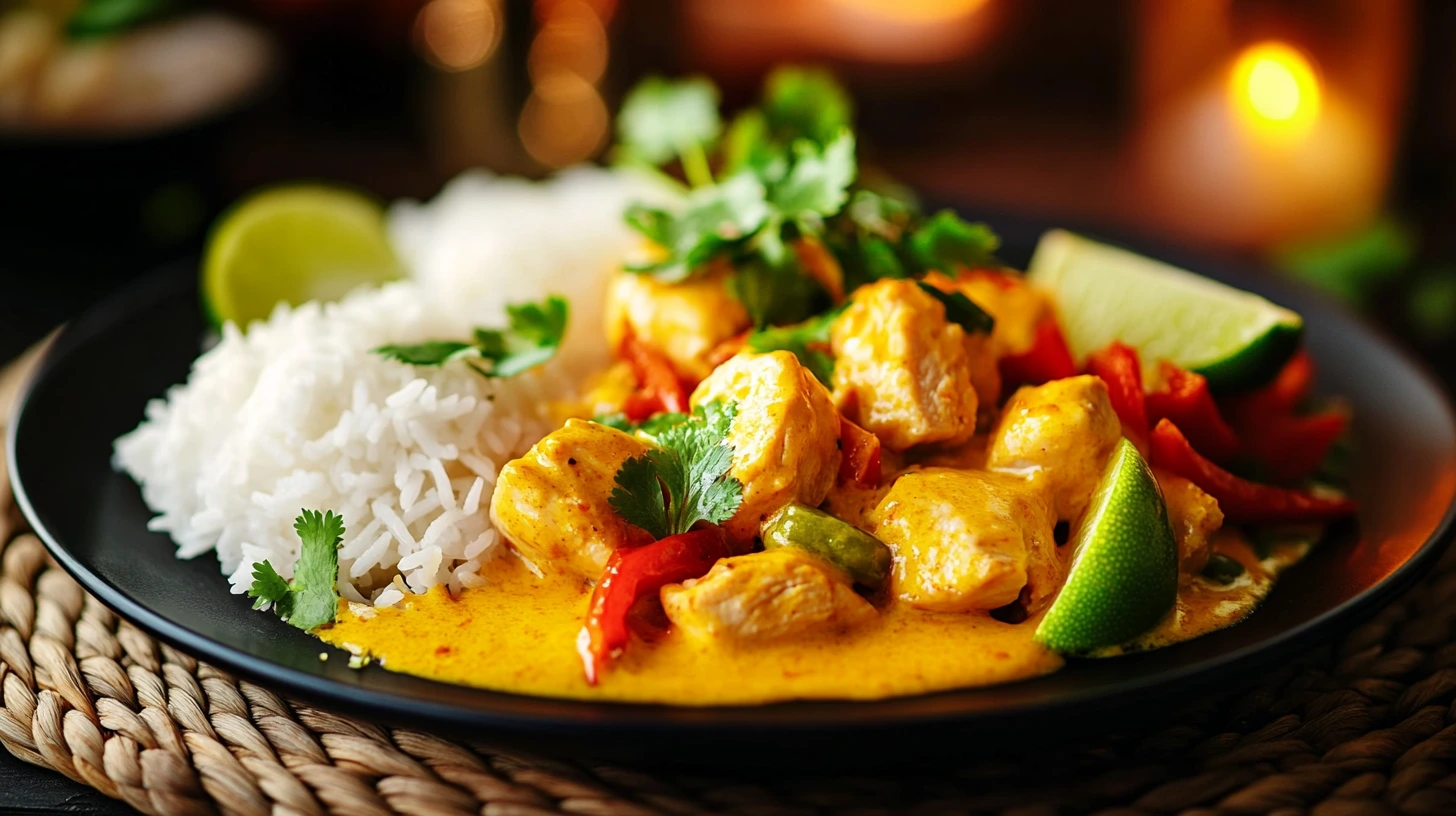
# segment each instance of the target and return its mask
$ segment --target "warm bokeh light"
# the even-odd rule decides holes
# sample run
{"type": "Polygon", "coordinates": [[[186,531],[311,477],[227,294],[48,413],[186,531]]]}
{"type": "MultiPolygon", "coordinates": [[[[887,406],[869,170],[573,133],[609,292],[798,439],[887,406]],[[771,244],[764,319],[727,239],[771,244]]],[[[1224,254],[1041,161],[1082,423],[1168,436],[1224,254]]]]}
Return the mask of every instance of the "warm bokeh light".
{"type": "Polygon", "coordinates": [[[976,11],[986,4],[987,0],[833,0],[841,4],[854,6],[888,18],[919,22],[927,22],[960,18],[976,11]]]}
{"type": "Polygon", "coordinates": [[[527,61],[528,70],[534,82],[541,82],[555,73],[569,72],[591,83],[598,82],[605,71],[608,60],[609,45],[606,30],[602,19],[592,5],[582,0],[559,0],[545,18],[536,37],[531,45],[527,61]]]}
{"type": "Polygon", "coordinates": [[[415,22],[415,35],[417,46],[425,58],[438,67],[452,71],[462,71],[477,67],[489,58],[499,43],[501,28],[497,0],[431,0],[419,12],[415,22]]]}
{"type": "Polygon", "coordinates": [[[593,84],[571,73],[563,72],[539,82],[528,99],[520,117],[519,134],[523,145],[532,158],[549,167],[561,167],[590,158],[601,148],[609,130],[610,116],[603,99],[593,84]]]}
{"type": "Polygon", "coordinates": [[[1236,105],[1244,116],[1266,131],[1300,133],[1306,131],[1318,115],[1321,103],[1321,89],[1313,67],[1305,55],[1285,43],[1272,41],[1257,44],[1245,49],[1235,61],[1231,76],[1231,91],[1236,105]]]}

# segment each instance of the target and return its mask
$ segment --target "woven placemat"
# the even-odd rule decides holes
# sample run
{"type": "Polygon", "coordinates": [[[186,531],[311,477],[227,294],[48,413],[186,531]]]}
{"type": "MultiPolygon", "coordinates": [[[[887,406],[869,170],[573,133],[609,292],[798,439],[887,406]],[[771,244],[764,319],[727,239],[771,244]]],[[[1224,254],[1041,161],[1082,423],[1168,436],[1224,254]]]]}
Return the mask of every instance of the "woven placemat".
{"type": "MultiPolygon", "coordinates": [[[[1431,578],[1343,639],[1290,662],[1237,694],[1195,704],[1161,728],[937,773],[804,778],[787,771],[772,778],[688,776],[545,758],[493,743],[460,743],[412,730],[383,728],[280,697],[159,643],[109,612],[52,562],[12,505],[8,479],[0,471],[0,742],[14,757],[58,772],[150,814],[511,815],[519,814],[1008,812],[1022,814],[1098,811],[1121,814],[1306,813],[1318,815],[1456,813],[1456,640],[1456,558],[1445,558],[1431,578]]],[[[15,366],[0,379],[0,408],[8,403],[20,371],[15,366]]]]}

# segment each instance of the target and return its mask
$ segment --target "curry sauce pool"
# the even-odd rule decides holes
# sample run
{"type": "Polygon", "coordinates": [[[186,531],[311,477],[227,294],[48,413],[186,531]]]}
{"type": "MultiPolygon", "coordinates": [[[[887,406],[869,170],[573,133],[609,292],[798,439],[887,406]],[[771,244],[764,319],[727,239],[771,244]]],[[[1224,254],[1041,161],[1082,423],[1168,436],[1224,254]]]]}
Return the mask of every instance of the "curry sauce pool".
{"type": "Polygon", "coordinates": [[[997,684],[1049,673],[1061,667],[1062,659],[1032,641],[1034,621],[1012,626],[985,616],[926,612],[894,603],[878,619],[847,632],[824,631],[778,643],[738,646],[716,642],[698,642],[674,629],[645,649],[629,649],[596,686],[587,685],[575,643],[589,597],[589,587],[558,573],[537,578],[514,558],[499,558],[487,566],[488,585],[453,597],[441,589],[410,598],[396,608],[376,610],[365,619],[348,610],[319,636],[333,645],[360,649],[393,670],[464,685],[543,696],[703,706],[759,703],[800,698],[873,699],[961,687],[997,684]]]}
{"type": "MultiPolygon", "coordinates": [[[[505,557],[486,565],[487,585],[452,596],[442,588],[411,598],[397,607],[356,613],[345,609],[334,626],[317,631],[321,638],[336,646],[369,655],[389,670],[499,691],[554,697],[701,706],[754,704],[795,699],[875,699],[1010,682],[1052,673],[1063,665],[1063,658],[1032,641],[1039,615],[1013,626],[984,615],[927,612],[899,603],[890,603],[876,620],[848,631],[825,631],[776,643],[749,645],[696,641],[679,630],[669,631],[648,648],[629,649],[595,687],[585,682],[575,644],[591,588],[559,573],[537,578],[515,558],[505,557]]],[[[1239,535],[1223,532],[1214,548],[1247,567],[1247,576],[1226,586],[1199,579],[1181,588],[1175,610],[1142,639],[1144,649],[1168,644],[1234,625],[1252,612],[1272,587],[1275,574],[1299,559],[1305,548],[1285,547],[1261,562],[1239,535]]]]}

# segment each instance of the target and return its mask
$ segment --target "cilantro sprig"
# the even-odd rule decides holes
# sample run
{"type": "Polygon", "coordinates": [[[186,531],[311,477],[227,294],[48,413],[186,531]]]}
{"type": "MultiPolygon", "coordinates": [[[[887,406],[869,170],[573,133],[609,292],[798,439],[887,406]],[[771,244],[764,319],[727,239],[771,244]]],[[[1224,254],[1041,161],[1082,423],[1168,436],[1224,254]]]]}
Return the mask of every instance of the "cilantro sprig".
{"type": "Polygon", "coordinates": [[[1001,267],[994,253],[999,247],[999,237],[984,224],[966,222],[950,210],[942,210],[929,217],[922,216],[917,203],[907,197],[861,189],[856,191],[850,203],[831,223],[825,240],[845,272],[847,289],[881,278],[914,278],[935,270],[948,273],[962,266],[1001,267]]]}
{"type": "Polygon", "coordinates": [[[691,415],[677,412],[664,412],[652,415],[636,423],[629,419],[623,412],[595,416],[591,421],[629,433],[639,432],[655,440],[663,430],[689,420],[691,415]]]}
{"type": "Polygon", "coordinates": [[[247,594],[255,599],[254,608],[260,610],[271,606],[274,612],[296,628],[308,631],[335,620],[338,606],[337,582],[338,568],[338,548],[345,531],[342,518],[332,512],[303,510],[295,521],[295,530],[301,541],[300,555],[294,567],[294,578],[290,581],[282,577],[268,560],[254,564],[253,582],[247,594]]]}
{"type": "Polygon", "coordinates": [[[477,328],[471,341],[431,341],[409,345],[386,345],[373,350],[386,358],[418,366],[440,366],[457,361],[464,361],[484,377],[510,377],[547,362],[557,353],[567,328],[569,310],[566,300],[557,296],[550,296],[540,303],[507,305],[508,326],[505,330],[477,328]],[[486,365],[477,364],[477,360],[485,361],[486,365]]]}
{"type": "Polygon", "coordinates": [[[742,501],[743,484],[728,474],[732,461],[733,449],[726,439],[737,409],[735,405],[714,402],[699,407],[676,423],[660,422],[653,437],[658,445],[643,455],[626,460],[619,468],[609,502],[624,520],[646,531],[658,540],[689,531],[699,520],[716,524],[730,519],[742,501]]]}
{"type": "Polygon", "coordinates": [[[743,303],[756,329],[799,322],[832,305],[828,291],[805,268],[791,244],[805,238],[827,246],[844,273],[844,292],[881,277],[918,277],[934,269],[949,273],[962,266],[994,265],[998,239],[985,225],[965,222],[947,209],[926,217],[908,195],[860,187],[851,98],[826,71],[783,67],[768,77],[761,103],[737,114],[725,131],[717,113],[718,93],[705,78],[672,82],[654,76],[631,91],[618,118],[618,159],[641,166],[678,166],[692,188],[675,208],[631,207],[626,215],[627,224],[662,248],[660,258],[628,269],[676,283],[719,265],[733,269],[728,290],[743,303]]]}
{"type": "Polygon", "coordinates": [[[746,349],[756,353],[762,353],[783,350],[790,351],[823,385],[830,386],[834,367],[834,359],[829,350],[831,325],[846,307],[841,306],[794,325],[764,329],[750,333],[746,340],[746,349]]]}
{"type": "Polygon", "coordinates": [[[674,82],[655,76],[643,80],[627,95],[618,114],[617,129],[619,141],[616,151],[618,161],[656,167],[678,158],[686,176],[695,187],[713,183],[706,150],[722,132],[722,123],[718,112],[719,98],[717,89],[709,79],[699,77],[674,82]]]}

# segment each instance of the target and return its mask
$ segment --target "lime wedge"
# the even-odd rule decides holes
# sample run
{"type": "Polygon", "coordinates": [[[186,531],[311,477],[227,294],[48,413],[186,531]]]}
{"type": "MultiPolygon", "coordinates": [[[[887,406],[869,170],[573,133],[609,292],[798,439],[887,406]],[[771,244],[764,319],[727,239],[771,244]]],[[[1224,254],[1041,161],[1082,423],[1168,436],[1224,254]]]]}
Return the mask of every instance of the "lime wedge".
{"type": "Polygon", "coordinates": [[[1145,365],[1151,372],[1162,359],[1205,375],[1212,390],[1224,393],[1246,390],[1270,381],[1297,348],[1303,325],[1300,316],[1265,299],[1154,260],[1058,229],[1042,236],[1028,270],[1028,279],[1052,294],[1072,353],[1080,359],[1117,339],[1138,349],[1145,365]]]}
{"type": "Polygon", "coordinates": [[[241,326],[266,317],[280,301],[295,305],[311,300],[336,300],[358,285],[379,283],[398,277],[401,269],[387,238],[382,207],[372,199],[350,190],[317,185],[292,185],[263,190],[239,202],[221,216],[210,234],[202,269],[202,292],[205,309],[217,325],[230,320],[241,326]]]}
{"type": "Polygon", "coordinates": [[[1066,583],[1036,630],[1033,638],[1051,650],[1064,653],[1083,654],[1123,643],[1155,626],[1175,603],[1178,581],[1176,545],[1164,499],[1149,467],[1133,445],[1124,438],[1111,457],[1090,504],[1069,544],[1073,547],[1072,564],[1066,583]]]}

